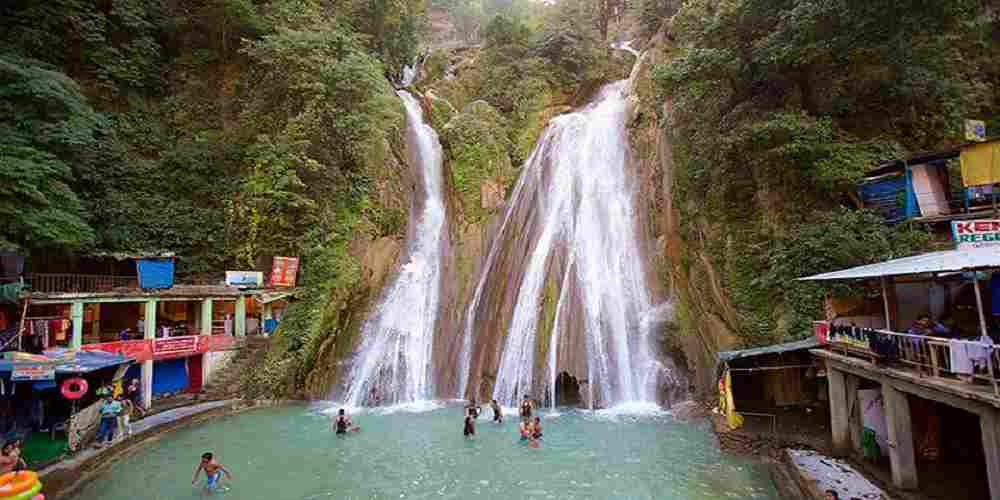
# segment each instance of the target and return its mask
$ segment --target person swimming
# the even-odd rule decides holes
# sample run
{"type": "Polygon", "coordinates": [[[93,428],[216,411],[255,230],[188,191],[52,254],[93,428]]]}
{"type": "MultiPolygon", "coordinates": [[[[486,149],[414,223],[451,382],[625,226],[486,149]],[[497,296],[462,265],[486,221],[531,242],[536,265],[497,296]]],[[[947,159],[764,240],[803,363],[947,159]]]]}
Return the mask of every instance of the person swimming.
{"type": "Polygon", "coordinates": [[[355,432],[361,428],[353,424],[351,417],[347,416],[344,409],[339,409],[337,418],[334,423],[335,431],[337,435],[346,435],[348,431],[355,432]]]}
{"type": "Polygon", "coordinates": [[[232,480],[231,474],[222,464],[215,462],[213,453],[207,452],[201,455],[201,460],[194,474],[192,484],[196,484],[200,472],[204,469],[207,480],[204,490],[210,491],[218,489],[223,475],[225,474],[226,479],[232,480]]]}
{"type": "Polygon", "coordinates": [[[543,429],[540,421],[540,417],[535,416],[533,421],[533,425],[531,427],[531,437],[533,440],[537,440],[541,439],[543,435],[542,431],[543,429]]]}
{"type": "Polygon", "coordinates": [[[521,441],[527,441],[531,439],[532,431],[532,427],[530,423],[526,420],[522,420],[519,425],[519,429],[520,437],[521,441]]]}
{"type": "Polygon", "coordinates": [[[493,413],[493,422],[498,423],[503,423],[502,416],[502,410],[497,401],[494,398],[491,402],[491,406],[493,413]]]}

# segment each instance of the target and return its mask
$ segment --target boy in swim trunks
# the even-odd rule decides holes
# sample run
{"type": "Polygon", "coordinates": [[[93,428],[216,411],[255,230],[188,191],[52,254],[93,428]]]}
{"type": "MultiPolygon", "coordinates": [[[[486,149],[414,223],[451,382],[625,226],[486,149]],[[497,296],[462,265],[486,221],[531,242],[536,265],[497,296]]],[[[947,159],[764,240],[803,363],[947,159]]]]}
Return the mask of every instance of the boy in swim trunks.
{"type": "Polygon", "coordinates": [[[228,480],[233,480],[230,474],[223,465],[214,461],[213,453],[207,452],[202,455],[199,465],[195,472],[192,484],[196,483],[200,472],[204,470],[207,478],[207,482],[205,486],[205,490],[210,491],[217,489],[220,485],[223,473],[228,480]]]}

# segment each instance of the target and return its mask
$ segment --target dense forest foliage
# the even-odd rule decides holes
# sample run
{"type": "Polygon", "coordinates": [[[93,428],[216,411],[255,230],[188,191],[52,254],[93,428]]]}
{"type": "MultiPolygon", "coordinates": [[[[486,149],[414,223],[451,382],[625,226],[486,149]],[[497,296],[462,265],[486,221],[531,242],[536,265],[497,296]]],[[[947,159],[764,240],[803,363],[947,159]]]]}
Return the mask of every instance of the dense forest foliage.
{"type": "Polygon", "coordinates": [[[718,271],[737,313],[733,328],[748,345],[800,336],[809,331],[808,322],[818,317],[822,287],[793,280],[798,277],[911,253],[927,244],[927,234],[907,225],[889,228],[874,214],[839,208],[850,205],[845,196],[865,172],[877,162],[962,142],[962,118],[987,118],[995,127],[1000,73],[998,11],[969,1],[688,0],[671,22],[668,59],[653,71],[659,92],[654,100],[668,103],[665,121],[674,149],[674,201],[681,214],[682,236],[689,244],[688,260],[705,253],[718,271]]]}
{"type": "Polygon", "coordinates": [[[549,118],[585,103],[603,83],[626,76],[634,58],[609,48],[610,42],[637,39],[636,46],[657,54],[655,65],[643,79],[638,123],[663,130],[671,145],[670,200],[679,217],[683,250],[674,257],[682,268],[710,262],[735,313],[692,310],[711,290],[706,282],[674,284],[681,321],[693,332],[700,313],[722,317],[747,345],[802,335],[827,290],[791,280],[802,275],[914,252],[928,244],[925,231],[906,225],[887,227],[872,213],[846,208],[845,194],[876,161],[959,142],[962,118],[984,118],[992,130],[1000,100],[1000,11],[989,3],[958,0],[552,0],[46,0],[10,0],[0,4],[0,247],[31,253],[176,252],[182,274],[250,267],[267,255],[301,255],[306,291],[288,316],[258,383],[285,395],[300,390],[318,356],[345,354],[357,325],[360,296],[370,296],[354,246],[404,233],[407,213],[403,108],[394,93],[404,65],[421,58],[423,71],[415,86],[442,141],[457,228],[489,224],[549,118]]]}
{"type": "Polygon", "coordinates": [[[388,123],[400,126],[400,107],[379,97],[389,88],[387,78],[414,57],[423,4],[419,2],[359,2],[217,0],[169,2],[154,0],[33,2],[25,0],[0,5],[0,149],[4,167],[2,211],[15,222],[4,226],[1,243],[31,252],[174,251],[182,257],[182,271],[218,270],[224,264],[252,264],[257,255],[302,254],[316,244],[315,232],[336,233],[325,215],[329,203],[357,204],[367,190],[363,164],[388,123]]]}

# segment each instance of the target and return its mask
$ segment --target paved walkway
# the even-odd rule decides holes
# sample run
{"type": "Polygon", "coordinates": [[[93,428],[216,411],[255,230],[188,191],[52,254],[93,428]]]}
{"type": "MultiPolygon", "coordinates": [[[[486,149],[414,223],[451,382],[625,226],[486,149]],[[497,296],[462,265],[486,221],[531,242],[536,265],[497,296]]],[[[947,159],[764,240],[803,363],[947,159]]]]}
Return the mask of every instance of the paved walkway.
{"type": "MultiPolygon", "coordinates": [[[[146,417],[132,424],[134,437],[163,425],[169,424],[188,417],[220,408],[238,401],[232,398],[231,400],[215,401],[177,408],[146,417]]],[[[97,448],[89,446],[68,458],[51,465],[39,471],[39,476],[43,477],[53,472],[64,469],[75,469],[91,458],[109,451],[114,451],[123,441],[117,441],[111,447],[97,448]]]]}
{"type": "Polygon", "coordinates": [[[838,492],[839,498],[846,499],[856,498],[861,499],[890,499],[887,494],[850,465],[842,461],[808,450],[787,450],[790,461],[797,473],[801,475],[806,482],[814,483],[819,494],[823,494],[827,490],[833,490],[838,492]]]}

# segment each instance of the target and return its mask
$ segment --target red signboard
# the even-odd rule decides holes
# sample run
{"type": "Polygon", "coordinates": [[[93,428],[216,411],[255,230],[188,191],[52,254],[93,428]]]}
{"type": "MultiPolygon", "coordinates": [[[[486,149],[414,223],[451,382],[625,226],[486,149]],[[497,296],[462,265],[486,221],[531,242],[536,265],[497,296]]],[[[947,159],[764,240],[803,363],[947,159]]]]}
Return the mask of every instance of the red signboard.
{"type": "Polygon", "coordinates": [[[271,276],[271,284],[275,287],[292,287],[296,286],[297,272],[299,265],[299,259],[296,257],[273,257],[273,262],[271,276]]]}
{"type": "Polygon", "coordinates": [[[176,358],[209,352],[230,350],[235,348],[235,337],[227,335],[214,335],[212,336],[190,336],[176,337],[148,340],[137,340],[89,344],[82,346],[82,350],[99,350],[107,352],[123,354],[140,362],[144,361],[176,358]]]}
{"type": "Polygon", "coordinates": [[[153,340],[153,347],[152,347],[154,359],[162,359],[178,357],[182,357],[198,353],[198,336],[186,336],[184,337],[178,337],[158,339],[153,340]]]}
{"type": "Polygon", "coordinates": [[[98,350],[113,353],[117,353],[134,359],[138,361],[145,361],[153,359],[152,346],[150,341],[144,340],[133,340],[129,341],[123,341],[92,344],[86,344],[81,347],[82,350],[98,350]]]}

